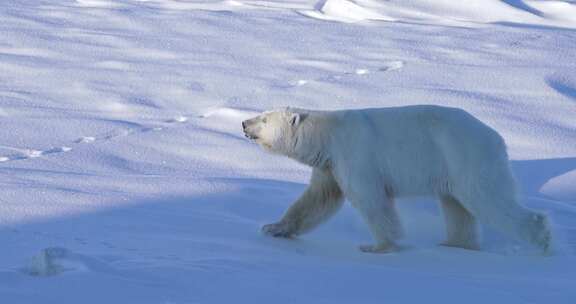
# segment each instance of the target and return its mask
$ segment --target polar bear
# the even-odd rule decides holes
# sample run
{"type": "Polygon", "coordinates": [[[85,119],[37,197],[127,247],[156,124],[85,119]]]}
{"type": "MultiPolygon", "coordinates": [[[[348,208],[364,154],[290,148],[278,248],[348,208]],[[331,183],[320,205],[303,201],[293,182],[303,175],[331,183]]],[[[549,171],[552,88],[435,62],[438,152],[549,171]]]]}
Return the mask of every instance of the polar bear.
{"type": "Polygon", "coordinates": [[[441,245],[479,250],[477,220],[515,238],[534,245],[547,255],[551,249],[551,234],[546,216],[521,206],[518,201],[504,141],[498,133],[463,110],[439,106],[421,105],[414,106],[332,111],[315,111],[291,108],[268,112],[242,122],[244,134],[269,152],[283,155],[313,167],[310,184],[303,194],[285,213],[279,222],[266,225],[261,229],[267,235],[290,238],[311,230],[334,214],[343,203],[344,198],[348,199],[362,216],[375,240],[374,244],[359,247],[361,251],[379,253],[397,250],[396,240],[402,236],[402,227],[395,206],[395,199],[410,196],[434,196],[440,200],[446,224],[446,239],[441,245]]]}

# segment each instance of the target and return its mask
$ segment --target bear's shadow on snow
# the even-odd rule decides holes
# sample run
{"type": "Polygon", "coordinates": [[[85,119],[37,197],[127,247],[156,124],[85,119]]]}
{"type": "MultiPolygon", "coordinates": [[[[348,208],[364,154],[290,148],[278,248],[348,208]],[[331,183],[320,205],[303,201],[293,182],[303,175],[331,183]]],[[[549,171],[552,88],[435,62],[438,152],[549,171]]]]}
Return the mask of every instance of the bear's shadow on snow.
{"type": "MultiPolygon", "coordinates": [[[[372,260],[377,259],[378,255],[368,255],[357,250],[358,245],[372,242],[368,230],[355,210],[348,204],[330,221],[311,234],[292,240],[270,238],[260,233],[261,226],[278,220],[291,203],[305,190],[305,184],[267,179],[245,178],[213,178],[208,180],[221,186],[207,195],[189,196],[170,196],[125,202],[108,209],[53,218],[0,227],[0,244],[11,244],[13,252],[19,255],[12,257],[19,261],[8,273],[26,273],[31,260],[48,251],[66,252],[72,259],[65,264],[77,264],[61,272],[89,271],[124,276],[120,270],[124,264],[132,265],[138,262],[142,267],[162,265],[190,270],[232,271],[254,266],[259,268],[259,260],[269,256],[275,259],[279,256],[288,255],[296,258],[310,256],[331,257],[344,260],[359,258],[372,260]],[[223,261],[221,266],[213,264],[215,260],[223,261]]],[[[414,223],[418,223],[423,218],[417,216],[414,223]]],[[[0,269],[7,276],[6,269],[0,269]]]]}
{"type": "MultiPolygon", "coordinates": [[[[260,227],[267,222],[278,218],[286,207],[305,186],[297,183],[260,179],[226,179],[212,179],[211,181],[222,186],[221,191],[212,191],[210,195],[187,196],[162,196],[158,198],[137,200],[121,203],[112,208],[96,211],[63,216],[0,227],[0,244],[11,244],[13,252],[19,255],[13,257],[21,262],[8,272],[25,272],[31,261],[47,248],[51,251],[61,248],[67,252],[87,257],[83,260],[89,260],[89,256],[104,256],[115,264],[124,260],[143,261],[152,265],[173,260],[175,264],[181,263],[201,268],[212,262],[197,262],[203,259],[228,259],[236,252],[258,255],[258,251],[275,250],[268,239],[258,232],[260,227]]],[[[80,267],[99,272],[104,268],[95,269],[90,265],[80,267]]],[[[5,273],[7,269],[0,269],[0,273],[5,273]]]]}
{"type": "MultiPolygon", "coordinates": [[[[289,205],[300,195],[306,185],[298,183],[267,179],[245,178],[212,178],[212,183],[223,185],[222,191],[212,191],[210,195],[188,196],[170,196],[124,203],[122,207],[31,222],[0,228],[0,244],[13,244],[15,252],[19,252],[24,262],[45,248],[62,247],[72,252],[100,254],[151,261],[177,259],[192,261],[204,256],[228,258],[236,252],[254,257],[267,255],[288,254],[321,256],[326,255],[347,259],[356,255],[366,255],[355,250],[359,243],[372,242],[369,232],[355,210],[348,203],[334,218],[314,232],[295,240],[279,240],[263,236],[259,231],[263,224],[277,221],[289,205]],[[335,249],[345,253],[334,253],[335,249]]],[[[410,199],[398,205],[406,228],[411,250],[427,250],[440,248],[433,245],[442,241],[444,230],[442,217],[436,203],[428,199],[410,199]]],[[[576,169],[576,158],[512,161],[512,167],[525,196],[539,195],[538,190],[550,179],[576,169]]],[[[495,247],[507,246],[511,242],[490,232],[485,236],[484,247],[488,251],[502,252],[495,247]]]]}

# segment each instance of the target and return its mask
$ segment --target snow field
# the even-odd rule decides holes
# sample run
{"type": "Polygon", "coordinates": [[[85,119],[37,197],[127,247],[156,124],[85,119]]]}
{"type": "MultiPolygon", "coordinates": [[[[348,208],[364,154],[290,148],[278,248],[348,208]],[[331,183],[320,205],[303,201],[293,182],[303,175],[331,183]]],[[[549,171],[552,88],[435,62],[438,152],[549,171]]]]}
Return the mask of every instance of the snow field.
{"type": "Polygon", "coordinates": [[[284,1],[70,0],[0,3],[0,186],[0,258],[0,303],[227,303],[235,301],[294,303],[419,303],[430,300],[447,302],[572,303],[574,298],[576,231],[576,122],[575,2],[571,1],[380,1],[368,0],[284,1]],[[317,231],[296,240],[269,239],[259,233],[260,226],[276,220],[305,187],[310,169],[263,151],[243,138],[239,122],[261,111],[286,106],[326,109],[396,106],[413,104],[436,104],[463,108],[499,131],[507,141],[514,171],[520,183],[523,205],[549,213],[559,237],[560,254],[547,258],[488,229],[484,230],[483,252],[474,252],[436,246],[443,238],[442,214],[430,199],[410,199],[399,204],[407,232],[403,251],[385,256],[359,253],[356,246],[370,241],[367,229],[350,205],[317,231]]]}

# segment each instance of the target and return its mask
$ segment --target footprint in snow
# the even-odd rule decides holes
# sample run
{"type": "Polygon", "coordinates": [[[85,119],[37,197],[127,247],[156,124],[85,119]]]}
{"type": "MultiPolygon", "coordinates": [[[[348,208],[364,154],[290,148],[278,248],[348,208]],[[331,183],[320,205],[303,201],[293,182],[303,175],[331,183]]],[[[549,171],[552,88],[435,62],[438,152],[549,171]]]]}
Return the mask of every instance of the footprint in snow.
{"type": "Polygon", "coordinates": [[[73,148],[64,146],[64,147],[53,148],[45,151],[42,151],[41,155],[51,154],[56,153],[68,152],[72,150],[72,149],[73,148]]]}
{"type": "MultiPolygon", "coordinates": [[[[131,128],[119,129],[113,130],[105,134],[98,136],[84,136],[77,139],[72,142],[74,144],[89,144],[100,141],[111,140],[135,134],[143,133],[151,131],[160,131],[165,128],[161,126],[142,126],[134,123],[135,127],[131,128]]],[[[61,147],[57,147],[46,150],[9,148],[18,152],[13,155],[0,156],[0,162],[5,162],[37,158],[53,154],[68,152],[73,148],[66,146],[61,147]]],[[[170,119],[162,121],[168,124],[183,124],[188,122],[189,118],[183,115],[180,115],[170,119]]]]}
{"type": "Polygon", "coordinates": [[[165,121],[168,123],[184,123],[188,121],[188,117],[184,116],[178,116],[171,119],[165,121]]]}
{"type": "Polygon", "coordinates": [[[39,150],[29,149],[27,150],[25,150],[24,155],[28,158],[36,158],[42,156],[44,152],[39,150]]]}
{"type": "Polygon", "coordinates": [[[391,61],[391,62],[384,66],[379,68],[378,71],[384,72],[387,71],[393,71],[402,69],[404,65],[404,62],[402,61],[391,61]]]}
{"type": "Polygon", "coordinates": [[[271,86],[279,89],[286,89],[304,86],[309,84],[313,82],[337,82],[341,80],[346,77],[349,77],[365,75],[376,72],[385,72],[394,71],[402,69],[404,65],[404,61],[389,61],[385,65],[375,69],[363,68],[358,68],[353,71],[351,71],[335,74],[320,77],[312,79],[302,79],[291,81],[287,83],[276,83],[271,86]]]}
{"type": "Polygon", "coordinates": [[[74,143],[91,143],[95,141],[96,141],[96,139],[95,137],[85,136],[86,137],[82,137],[74,141],[74,143]]]}
{"type": "Polygon", "coordinates": [[[65,146],[61,147],[57,147],[46,150],[27,149],[21,150],[18,154],[6,156],[0,156],[0,162],[6,162],[10,161],[30,159],[37,158],[50,154],[62,153],[67,152],[72,150],[72,148],[65,146]]]}

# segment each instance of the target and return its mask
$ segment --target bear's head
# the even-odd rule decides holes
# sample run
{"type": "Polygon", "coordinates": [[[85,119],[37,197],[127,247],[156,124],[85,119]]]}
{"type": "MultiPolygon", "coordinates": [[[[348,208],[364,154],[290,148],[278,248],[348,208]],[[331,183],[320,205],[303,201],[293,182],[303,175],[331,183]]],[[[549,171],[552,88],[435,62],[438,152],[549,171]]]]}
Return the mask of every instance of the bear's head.
{"type": "Polygon", "coordinates": [[[245,136],[254,141],[268,151],[281,154],[289,154],[294,144],[294,138],[302,117],[302,114],[294,112],[289,109],[265,112],[256,117],[243,121],[242,125],[245,136]]]}

